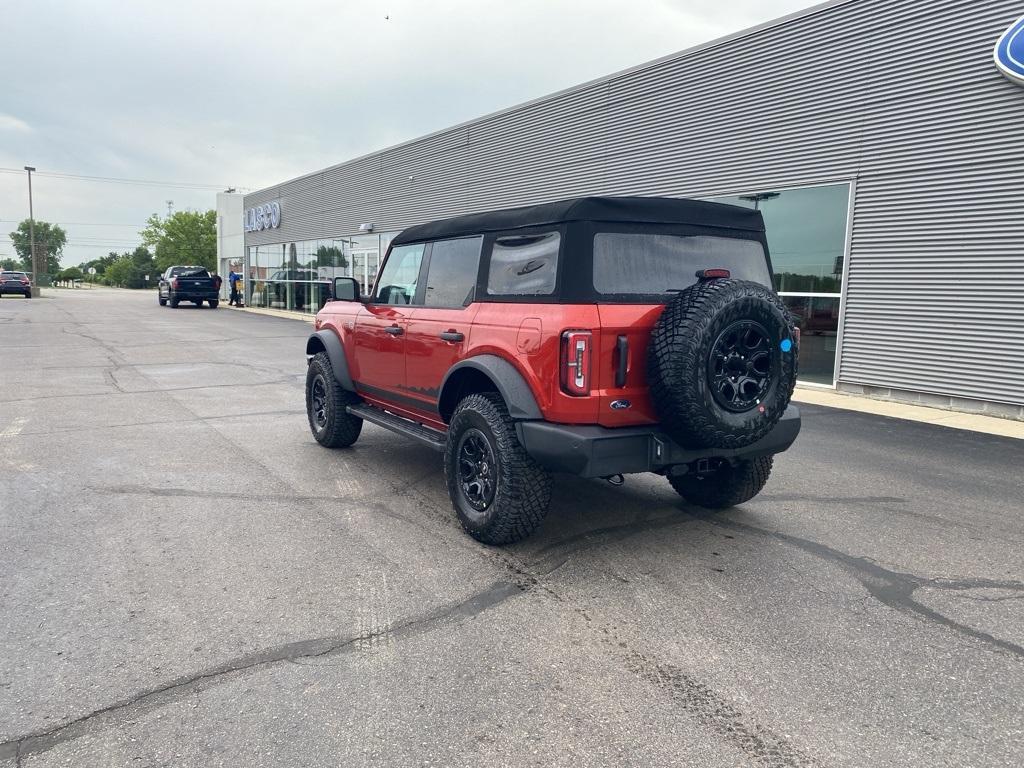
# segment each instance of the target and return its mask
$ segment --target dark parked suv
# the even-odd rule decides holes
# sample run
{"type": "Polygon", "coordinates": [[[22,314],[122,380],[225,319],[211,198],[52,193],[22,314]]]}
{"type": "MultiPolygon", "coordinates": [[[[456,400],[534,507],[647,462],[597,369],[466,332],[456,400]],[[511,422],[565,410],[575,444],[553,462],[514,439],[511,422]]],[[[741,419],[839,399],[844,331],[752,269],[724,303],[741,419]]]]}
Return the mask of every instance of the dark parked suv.
{"type": "Polygon", "coordinates": [[[0,271],[0,297],[6,294],[15,294],[25,296],[23,297],[31,299],[31,282],[27,273],[18,271],[0,271]]]}
{"type": "Polygon", "coordinates": [[[723,508],[752,499],[767,482],[775,454],[787,450],[798,434],[801,418],[790,402],[796,376],[799,336],[785,307],[771,287],[771,270],[761,213],[746,208],[677,199],[592,197],[451,219],[409,228],[393,240],[370,297],[362,297],[352,278],[336,278],[333,300],[318,313],[307,348],[306,406],[313,437],[328,448],[354,444],[365,419],[442,451],[449,494],[462,526],[481,542],[500,544],[521,540],[539,525],[549,508],[552,471],[621,482],[623,473],[653,472],[664,476],[687,501],[707,508],[723,508]]]}

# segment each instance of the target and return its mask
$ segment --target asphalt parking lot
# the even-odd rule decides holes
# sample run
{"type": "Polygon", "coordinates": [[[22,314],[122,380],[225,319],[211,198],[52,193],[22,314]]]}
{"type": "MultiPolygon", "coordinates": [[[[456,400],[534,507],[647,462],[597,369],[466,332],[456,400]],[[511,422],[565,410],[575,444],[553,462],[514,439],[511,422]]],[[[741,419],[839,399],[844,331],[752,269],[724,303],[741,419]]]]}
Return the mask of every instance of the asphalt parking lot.
{"type": "Polygon", "coordinates": [[[558,477],[551,516],[534,538],[505,550],[483,547],[461,532],[448,503],[438,454],[368,424],[355,448],[328,452],[311,439],[303,410],[306,323],[220,309],[158,308],[154,293],[81,289],[0,305],[0,766],[300,766],[369,765],[1020,766],[1024,758],[1024,442],[813,406],[804,407],[804,432],[758,499],[716,517],[685,506],[660,477],[632,477],[622,486],[558,477]]]}

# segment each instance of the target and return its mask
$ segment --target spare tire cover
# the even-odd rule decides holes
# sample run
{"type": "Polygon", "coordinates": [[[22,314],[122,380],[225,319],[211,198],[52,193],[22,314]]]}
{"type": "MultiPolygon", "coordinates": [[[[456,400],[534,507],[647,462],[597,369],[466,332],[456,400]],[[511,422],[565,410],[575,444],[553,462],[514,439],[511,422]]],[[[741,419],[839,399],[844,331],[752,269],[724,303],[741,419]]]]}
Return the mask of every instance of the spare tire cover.
{"type": "Polygon", "coordinates": [[[792,320],[780,298],[769,288],[758,283],[729,279],[702,281],[682,291],[669,301],[654,328],[648,350],[648,379],[653,403],[664,430],[684,448],[740,448],[760,440],[776,425],[790,402],[797,375],[798,347],[792,320]]]}

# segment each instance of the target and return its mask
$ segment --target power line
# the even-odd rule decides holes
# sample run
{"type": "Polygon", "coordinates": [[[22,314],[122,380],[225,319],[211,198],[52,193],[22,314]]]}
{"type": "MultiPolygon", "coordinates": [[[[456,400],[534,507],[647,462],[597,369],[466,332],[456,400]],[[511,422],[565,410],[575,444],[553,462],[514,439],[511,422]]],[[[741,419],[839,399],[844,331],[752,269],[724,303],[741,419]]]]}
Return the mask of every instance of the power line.
{"type": "MultiPolygon", "coordinates": [[[[36,171],[37,176],[59,179],[144,186],[186,189],[205,191],[221,191],[233,186],[225,184],[215,184],[180,182],[173,182],[115,177],[95,176],[58,172],[36,171]]],[[[23,175],[24,169],[0,168],[0,173],[23,175]]],[[[236,190],[248,189],[235,186],[236,190]]]]}
{"type": "MultiPolygon", "coordinates": [[[[143,228],[147,226],[145,223],[139,224],[120,224],[93,222],[71,222],[55,221],[50,223],[61,226],[92,226],[115,227],[121,227],[125,228],[132,227],[136,227],[143,228]]],[[[19,224],[23,220],[4,220],[0,219],[0,224],[19,224]]]]}

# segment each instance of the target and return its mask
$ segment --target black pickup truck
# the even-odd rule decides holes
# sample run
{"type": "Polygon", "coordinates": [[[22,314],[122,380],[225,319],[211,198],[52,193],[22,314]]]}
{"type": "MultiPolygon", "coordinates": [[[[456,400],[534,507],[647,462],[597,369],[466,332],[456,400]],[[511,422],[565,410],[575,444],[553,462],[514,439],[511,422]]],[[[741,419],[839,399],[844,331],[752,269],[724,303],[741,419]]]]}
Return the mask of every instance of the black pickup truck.
{"type": "Polygon", "coordinates": [[[216,308],[219,303],[219,293],[222,279],[216,275],[210,275],[207,269],[200,266],[171,266],[161,275],[158,286],[158,300],[160,306],[169,305],[176,309],[180,301],[190,301],[201,307],[204,301],[208,302],[211,308],[216,308]]]}

